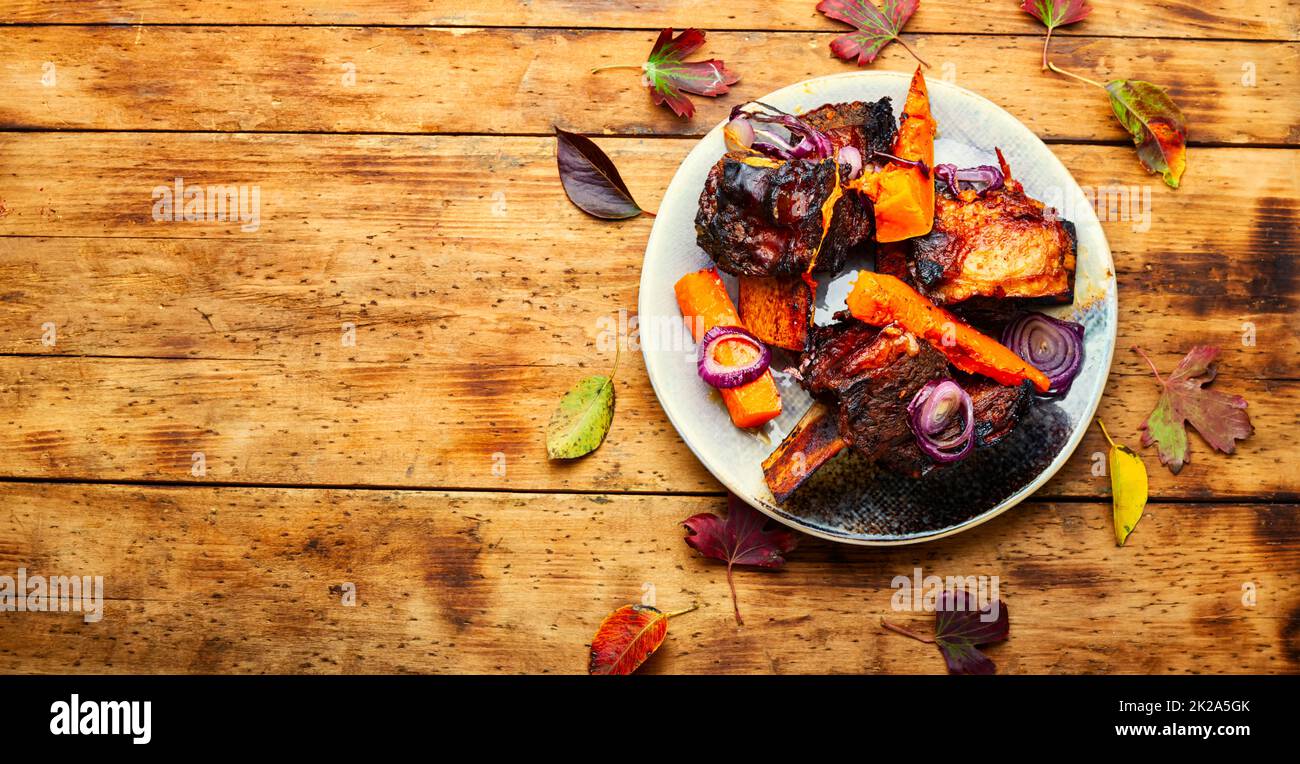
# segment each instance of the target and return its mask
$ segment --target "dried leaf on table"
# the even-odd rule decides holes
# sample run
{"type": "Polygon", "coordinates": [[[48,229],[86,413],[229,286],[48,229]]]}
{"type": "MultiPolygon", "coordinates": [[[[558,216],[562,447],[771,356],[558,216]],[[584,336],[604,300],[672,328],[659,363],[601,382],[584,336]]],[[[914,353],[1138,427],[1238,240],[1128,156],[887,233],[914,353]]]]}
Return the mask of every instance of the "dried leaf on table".
{"type": "Polygon", "coordinates": [[[685,610],[668,614],[653,607],[642,605],[625,605],[614,611],[602,621],[592,641],[588,669],[590,675],[627,675],[633,672],[659,648],[666,636],[669,618],[694,610],[694,606],[685,610]]]}
{"type": "Polygon", "coordinates": [[[611,160],[596,144],[586,137],[555,128],[557,144],[557,163],[562,184],[566,194],[573,204],[592,216],[604,219],[627,219],[643,214],[611,160]]]}
{"type": "Polygon", "coordinates": [[[859,66],[872,63],[887,44],[896,40],[919,62],[928,66],[899,36],[903,27],[919,7],[919,0],[884,0],[882,9],[878,9],[870,0],[823,0],[817,4],[817,10],[828,17],[854,26],[858,30],[842,36],[831,42],[831,49],[834,55],[845,60],[856,59],[859,66]]]}
{"type": "Polygon", "coordinates": [[[723,518],[711,513],[697,514],[682,522],[687,530],[686,543],[706,557],[727,563],[727,579],[732,595],[735,618],[738,625],[744,625],[738,606],[732,568],[736,565],[778,569],[785,564],[784,555],[794,550],[798,543],[797,535],[780,527],[767,528],[771,519],[758,512],[733,494],[729,494],[727,516],[723,518]]]}
{"type": "Polygon", "coordinates": [[[1112,486],[1113,520],[1117,546],[1123,546],[1141,518],[1148,498],[1148,475],[1143,461],[1140,456],[1126,446],[1115,443],[1099,418],[1098,424],[1110,446],[1108,464],[1112,486]]]}
{"type": "Polygon", "coordinates": [[[939,594],[936,604],[935,636],[928,637],[899,626],[882,621],[883,627],[920,641],[936,645],[944,658],[950,674],[995,674],[997,665],[977,647],[1006,640],[1009,635],[1009,615],[1006,605],[999,599],[980,607],[974,607],[974,594],[945,590],[939,594]]]}
{"type": "Polygon", "coordinates": [[[1215,379],[1220,348],[1213,346],[1199,346],[1193,348],[1167,377],[1162,378],[1148,356],[1138,347],[1132,348],[1146,360],[1163,389],[1155,408],[1141,427],[1143,431],[1142,446],[1156,444],[1161,462],[1176,475],[1190,459],[1188,438],[1184,424],[1190,423],[1213,448],[1228,454],[1235,452],[1235,441],[1248,437],[1255,432],[1246,410],[1248,404],[1244,398],[1205,388],[1215,379]]]}
{"type": "Polygon", "coordinates": [[[554,411],[548,424],[546,442],[549,459],[571,459],[583,456],[593,451],[601,445],[611,426],[615,403],[614,378],[617,371],[618,359],[616,354],[614,369],[609,376],[595,375],[585,378],[566,393],[554,411]]]}
{"type": "Polygon", "coordinates": [[[1166,184],[1177,189],[1186,166],[1186,143],[1187,135],[1186,118],[1181,110],[1160,86],[1142,80],[1112,80],[1105,85],[1112,108],[1118,120],[1132,136],[1139,159],[1150,172],[1160,174],[1166,184]]]}

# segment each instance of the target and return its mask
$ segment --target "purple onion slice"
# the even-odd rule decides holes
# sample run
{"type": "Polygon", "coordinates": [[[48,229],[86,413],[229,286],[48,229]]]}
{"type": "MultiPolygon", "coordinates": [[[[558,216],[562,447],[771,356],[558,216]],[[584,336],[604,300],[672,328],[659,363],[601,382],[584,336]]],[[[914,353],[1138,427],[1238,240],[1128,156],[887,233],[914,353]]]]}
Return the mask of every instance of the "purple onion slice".
{"type": "Polygon", "coordinates": [[[698,373],[705,382],[715,388],[724,389],[737,387],[757,379],[769,368],[771,357],[770,349],[750,333],[742,328],[733,326],[717,326],[705,333],[700,344],[698,359],[698,373]],[[714,352],[719,344],[729,341],[741,341],[753,346],[757,352],[755,359],[742,366],[726,366],[718,362],[714,356],[714,352]]]}
{"type": "Polygon", "coordinates": [[[1061,395],[1066,393],[1080,370],[1084,357],[1084,327],[1080,324],[1062,320],[1037,312],[1028,312],[1017,317],[1004,329],[1001,340],[1004,345],[1047,376],[1052,385],[1046,395],[1061,395]]]}

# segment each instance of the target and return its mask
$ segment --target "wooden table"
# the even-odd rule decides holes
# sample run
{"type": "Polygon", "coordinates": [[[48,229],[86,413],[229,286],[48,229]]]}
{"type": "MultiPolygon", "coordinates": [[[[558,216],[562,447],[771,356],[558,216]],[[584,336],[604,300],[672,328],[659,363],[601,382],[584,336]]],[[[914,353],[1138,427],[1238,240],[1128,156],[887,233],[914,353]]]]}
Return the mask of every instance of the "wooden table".
{"type": "MultiPolygon", "coordinates": [[[[1099,91],[1040,71],[1041,28],[1011,1],[927,0],[908,26],[908,42],[944,76],[999,103],[1045,139],[1082,185],[1149,188],[1151,220],[1105,222],[1120,281],[1119,348],[1099,415],[1131,447],[1159,390],[1130,345],[1141,343],[1164,370],[1201,342],[1225,347],[1218,386],[1247,396],[1256,433],[1229,458],[1192,435],[1193,462],[1175,477],[1145,450],[1153,500],[1127,547],[1113,545],[1107,477],[1092,474],[1103,440],[1094,428],[1065,468],[1028,503],[970,532],[923,546],[866,550],[805,539],[781,573],[737,572],[745,628],[735,627],[723,569],[683,544],[682,519],[725,507],[720,487],[686,450],[655,400],[638,353],[624,354],[614,428],[598,453],[570,465],[547,462],[542,428],[562,391],[613,361],[597,344],[603,318],[634,309],[649,218],[602,224],[569,205],[557,180],[552,125],[597,136],[642,204],[654,210],[679,160],[735,104],[806,77],[852,70],[826,49],[840,27],[815,13],[813,0],[747,4],[662,0],[641,6],[593,0],[177,3],[7,0],[0,40],[0,570],[105,576],[105,618],[89,625],[77,613],[0,613],[0,671],[18,672],[579,672],[601,617],[652,589],[661,607],[702,606],[675,623],[647,672],[942,672],[936,650],[879,629],[881,616],[926,627],[924,616],[890,611],[894,575],[999,575],[1013,637],[989,650],[1003,672],[1294,672],[1300,669],[1300,470],[1295,451],[1300,400],[1296,246],[1300,117],[1296,5],[1280,0],[1121,3],[1100,0],[1087,22],[1058,31],[1053,60],[1095,78],[1129,75],[1165,84],[1190,116],[1190,147],[1183,189],[1172,191],[1144,172],[1099,91]],[[587,74],[594,65],[643,62],[659,27],[710,29],[706,50],[743,75],[730,97],[701,99],[692,122],[652,106],[634,71],[587,74]],[[258,186],[262,208],[255,232],[229,221],[156,222],[153,191],[180,178],[189,186],[258,186]]],[[[874,67],[909,72],[913,60],[892,44],[874,67]]]]}

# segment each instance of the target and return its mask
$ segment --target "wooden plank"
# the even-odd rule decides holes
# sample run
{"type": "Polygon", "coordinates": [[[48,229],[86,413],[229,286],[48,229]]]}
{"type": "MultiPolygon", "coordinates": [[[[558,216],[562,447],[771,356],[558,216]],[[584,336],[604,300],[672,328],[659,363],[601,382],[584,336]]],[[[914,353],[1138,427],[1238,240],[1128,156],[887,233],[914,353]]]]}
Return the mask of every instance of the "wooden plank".
{"type": "MultiPolygon", "coordinates": [[[[229,0],[220,4],[182,4],[154,0],[100,0],[90,6],[80,0],[10,0],[4,21],[27,23],[106,23],[127,25],[173,23],[242,24],[349,24],[596,27],[658,28],[691,26],[717,29],[848,30],[815,12],[815,2],[804,0],[727,5],[707,0],[661,0],[648,4],[626,4],[595,0],[533,0],[524,3],[495,0],[374,0],[341,4],[328,0],[297,0],[275,3],[252,0],[229,0]]],[[[1060,36],[1082,31],[1097,35],[1184,37],[1220,37],[1238,39],[1296,39],[1296,7],[1281,0],[1208,0],[1194,4],[1179,0],[1162,0],[1120,6],[1105,4],[1095,6],[1092,15],[1082,24],[1057,30],[1060,36]]],[[[1038,34],[1042,28],[1016,6],[999,0],[926,0],[907,26],[909,32],[1038,34]]]]}
{"type": "MultiPolygon", "coordinates": [[[[111,135],[13,134],[0,137],[0,166],[11,169],[1,191],[0,236],[85,238],[0,239],[0,352],[379,362],[440,362],[450,354],[471,353],[488,363],[519,336],[533,337],[525,363],[570,366],[593,359],[603,317],[636,310],[639,270],[650,219],[609,224],[587,217],[567,201],[558,182],[551,139],[527,138],[271,135],[111,135]],[[152,189],[177,175],[194,184],[258,184],[262,194],[260,226],[245,234],[237,222],[154,222],[152,189]],[[41,342],[45,322],[56,323],[59,343],[52,349],[41,342]],[[357,346],[341,346],[344,322],[358,325],[357,346]]],[[[1300,339],[1291,327],[1300,288],[1294,265],[1296,220],[1300,218],[1295,153],[1281,150],[1194,149],[1184,188],[1172,192],[1146,174],[1127,147],[1057,146],[1054,151],[1086,187],[1130,190],[1148,221],[1112,213],[1105,224],[1121,286],[1121,349],[1139,341],[1168,369],[1196,342],[1226,345],[1231,374],[1268,378],[1299,378],[1300,339]],[[1254,325],[1255,346],[1242,346],[1243,323],[1254,325]]],[[[655,209],[690,141],[601,139],[639,200],[655,209]]],[[[1145,374],[1139,358],[1123,351],[1115,359],[1121,372],[1145,374]]]]}
{"type": "MultiPolygon", "coordinates": [[[[591,67],[642,62],[654,36],[650,32],[493,29],[294,28],[155,27],[146,32],[126,27],[0,28],[0,128],[147,130],[549,133],[554,125],[584,132],[631,134],[701,134],[722,119],[735,104],[805,78],[853,70],[828,55],[829,33],[714,33],[708,47],[745,78],[723,99],[700,98],[698,117],[688,122],[652,105],[635,72],[613,71],[591,76],[591,67]]],[[[1056,41],[1053,57],[1059,65],[1099,79],[1117,76],[1146,77],[1166,86],[1190,117],[1192,142],[1300,144],[1300,102],[1293,97],[1300,75],[1296,44],[1188,41],[1173,45],[1136,45],[1129,39],[1072,36],[1056,41]],[[1255,82],[1247,87],[1245,66],[1255,82]]],[[[1034,37],[918,35],[912,44],[935,67],[931,72],[992,98],[1046,139],[1129,141],[1102,94],[1067,78],[1039,73],[1040,43],[1034,37]]],[[[916,64],[901,46],[890,46],[876,68],[909,72],[916,64]]]]}
{"type": "MultiPolygon", "coordinates": [[[[447,360],[439,364],[285,364],[272,362],[0,357],[0,396],[6,403],[0,442],[0,463],[5,477],[336,485],[417,486],[527,490],[716,491],[720,488],[696,462],[662,413],[637,356],[626,357],[617,385],[618,413],[608,440],[593,457],[564,465],[546,461],[543,429],[556,400],[581,376],[609,366],[609,357],[594,357],[584,368],[531,364],[525,344],[517,342],[492,360],[447,360]],[[194,471],[195,454],[202,454],[205,471],[194,471]]],[[[1194,435],[1192,463],[1177,478],[1158,465],[1153,451],[1146,452],[1153,497],[1249,497],[1280,499],[1300,496],[1300,476],[1286,467],[1294,460],[1290,437],[1300,422],[1300,382],[1246,379],[1232,367],[1217,384],[1247,398],[1256,432],[1232,457],[1214,454],[1194,435]]],[[[1117,437],[1137,448],[1138,427],[1155,405],[1158,390],[1151,377],[1113,374],[1098,414],[1117,437]]],[[[1108,478],[1093,475],[1094,455],[1106,451],[1101,435],[1092,427],[1079,450],[1044,491],[1042,496],[1094,496],[1108,488],[1108,478]]]]}
{"type": "MultiPolygon", "coordinates": [[[[596,457],[559,469],[543,460],[541,428],[559,394],[586,370],[607,368],[610,354],[599,349],[603,318],[635,307],[640,252],[648,221],[600,224],[572,208],[557,187],[550,140],[371,136],[22,135],[0,141],[1,165],[15,169],[0,226],[15,237],[0,239],[0,348],[13,353],[207,357],[187,364],[118,360],[5,359],[4,388],[15,405],[3,451],[8,475],[191,480],[189,455],[202,449],[208,460],[207,481],[695,491],[719,488],[677,441],[632,354],[621,381],[615,432],[596,457]],[[247,236],[225,223],[155,224],[149,218],[149,188],[174,174],[213,181],[265,183],[267,207],[260,231],[247,236]],[[508,482],[492,473],[497,452],[510,464],[508,482]],[[342,344],[342,323],[357,325],[356,346],[342,344]],[[57,325],[53,349],[40,342],[45,322],[57,325]],[[24,238],[37,233],[137,238],[24,238]]],[[[1155,385],[1128,345],[1139,342],[1168,370],[1191,344],[1211,342],[1227,347],[1222,384],[1248,396],[1259,432],[1232,460],[1198,450],[1192,465],[1177,479],[1153,467],[1153,491],[1160,496],[1292,496],[1298,492],[1284,446],[1295,420],[1296,336],[1289,328],[1297,291],[1291,259],[1296,204],[1292,155],[1280,151],[1224,149],[1194,152],[1196,180],[1177,193],[1154,186],[1150,231],[1121,220],[1108,226],[1120,265],[1122,320],[1115,379],[1101,413],[1120,436],[1135,444],[1138,424],[1155,402],[1155,385]],[[1256,324],[1256,345],[1240,344],[1242,322],[1256,324]],[[1240,209],[1254,209],[1254,219],[1233,222],[1240,209]]],[[[605,140],[638,196],[653,205],[687,145],[681,141],[605,140]]],[[[1132,185],[1147,181],[1126,148],[1067,146],[1057,150],[1085,183],[1132,185]]],[[[1076,458],[1047,489],[1050,495],[1092,496],[1106,483],[1089,472],[1101,438],[1091,432],[1076,458]]]]}
{"type": "Polygon", "coordinates": [[[1107,504],[1030,504],[959,536],[920,546],[889,549],[848,548],[805,537],[782,572],[736,571],[744,628],[735,626],[723,566],[696,556],[682,541],[681,521],[696,512],[722,510],[720,498],[580,496],[6,484],[0,487],[0,574],[103,575],[105,602],[102,621],[85,624],[80,613],[5,613],[0,619],[0,670],[9,673],[175,672],[218,673],[480,672],[575,673],[584,671],[588,642],[604,614],[651,591],[659,607],[702,606],[673,624],[663,649],[644,668],[649,673],[942,673],[943,661],[935,649],[880,629],[881,617],[926,630],[934,620],[925,613],[893,610],[894,576],[995,576],[1011,620],[1011,640],[987,649],[1003,673],[1276,673],[1300,671],[1300,585],[1292,573],[1300,562],[1296,505],[1151,506],[1126,548],[1115,548],[1107,504]],[[356,605],[341,604],[347,583],[355,585],[356,605]],[[1243,604],[1244,587],[1254,590],[1255,605],[1243,604]]]}

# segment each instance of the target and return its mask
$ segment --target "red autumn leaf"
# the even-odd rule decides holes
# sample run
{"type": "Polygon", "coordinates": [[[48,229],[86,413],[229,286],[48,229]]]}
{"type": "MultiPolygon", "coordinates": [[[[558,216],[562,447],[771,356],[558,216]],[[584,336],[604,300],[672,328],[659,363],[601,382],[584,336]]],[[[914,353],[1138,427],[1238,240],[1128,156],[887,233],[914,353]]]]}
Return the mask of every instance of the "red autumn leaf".
{"type": "Polygon", "coordinates": [[[729,494],[726,519],[711,513],[703,513],[688,518],[683,524],[687,530],[686,543],[704,556],[727,563],[727,579],[731,591],[736,622],[743,626],[743,620],[739,611],[733,576],[733,566],[739,565],[778,569],[785,564],[784,555],[794,550],[798,543],[798,537],[793,533],[779,527],[767,530],[770,519],[752,508],[733,494],[729,494]]]}
{"type": "Polygon", "coordinates": [[[1230,455],[1235,449],[1235,441],[1250,436],[1254,430],[1246,411],[1247,403],[1243,397],[1204,388],[1215,379],[1220,348],[1212,346],[1198,346],[1191,350],[1168,377],[1161,378],[1153,363],[1140,348],[1133,347],[1147,362],[1164,389],[1155,408],[1141,427],[1143,446],[1157,444],[1160,461],[1176,475],[1189,459],[1189,446],[1185,423],[1190,423],[1213,448],[1230,455]]]}
{"type": "Polygon", "coordinates": [[[1047,28],[1047,34],[1044,43],[1042,61],[1042,69],[1048,69],[1048,49],[1053,31],[1056,27],[1075,23],[1084,19],[1091,13],[1092,9],[1085,0],[1023,0],[1022,9],[1042,22],[1047,28]]]}
{"type": "Polygon", "coordinates": [[[1009,615],[1005,604],[1000,599],[978,608],[972,594],[944,590],[938,597],[935,610],[936,620],[934,637],[927,637],[904,628],[882,621],[883,627],[920,641],[937,645],[944,658],[950,674],[994,674],[997,666],[977,647],[1006,640],[1009,635],[1009,615]]]}
{"type": "Polygon", "coordinates": [[[919,62],[928,66],[899,36],[903,27],[919,7],[919,0],[884,0],[882,12],[869,0],[822,0],[815,9],[832,19],[850,24],[858,30],[835,39],[830,46],[835,56],[845,60],[857,59],[857,65],[862,66],[873,62],[881,50],[890,42],[896,40],[919,62]]]}
{"type": "Polygon", "coordinates": [[[1161,87],[1142,80],[1112,80],[1105,85],[1114,112],[1118,120],[1132,136],[1139,159],[1150,172],[1161,174],[1167,185],[1177,189],[1186,165],[1186,120],[1181,110],[1161,87]]]}
{"type": "Polygon", "coordinates": [[[694,606],[685,610],[668,614],[653,607],[642,605],[625,605],[614,611],[603,620],[592,640],[588,669],[590,675],[627,675],[633,672],[659,648],[667,634],[668,622],[671,617],[693,610],[694,606]]]}
{"type": "Polygon", "coordinates": [[[674,38],[672,28],[662,30],[643,68],[643,83],[649,88],[653,102],[657,105],[667,104],[678,116],[689,118],[694,115],[694,105],[685,93],[714,97],[729,92],[729,86],[738,82],[739,76],[727,69],[723,61],[715,59],[686,63],[684,59],[702,46],[706,36],[702,30],[687,29],[674,38]]]}

